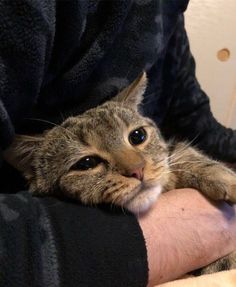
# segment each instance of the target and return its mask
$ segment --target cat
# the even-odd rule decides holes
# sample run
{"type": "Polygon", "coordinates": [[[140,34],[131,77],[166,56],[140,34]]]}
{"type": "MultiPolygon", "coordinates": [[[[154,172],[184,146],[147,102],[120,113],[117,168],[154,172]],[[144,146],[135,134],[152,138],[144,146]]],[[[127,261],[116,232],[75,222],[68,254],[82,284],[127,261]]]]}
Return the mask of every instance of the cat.
{"type": "MultiPolygon", "coordinates": [[[[145,72],[115,97],[99,106],[91,109],[80,115],[66,119],[60,126],[56,126],[40,135],[32,136],[17,135],[13,143],[4,153],[5,159],[22,173],[28,181],[30,191],[35,194],[55,194],[59,192],[68,197],[78,199],[85,204],[109,203],[123,207],[135,214],[145,213],[149,210],[162,192],[177,188],[194,188],[199,190],[209,198],[215,200],[224,200],[236,202],[236,177],[234,172],[221,163],[210,158],[188,144],[183,142],[166,142],[155,123],[150,119],[141,115],[139,109],[147,84],[147,78],[145,72]]],[[[222,265],[226,266],[227,261],[227,269],[236,267],[236,258],[233,254],[216,262],[205,268],[201,272],[209,273],[224,269],[222,265]]]]}

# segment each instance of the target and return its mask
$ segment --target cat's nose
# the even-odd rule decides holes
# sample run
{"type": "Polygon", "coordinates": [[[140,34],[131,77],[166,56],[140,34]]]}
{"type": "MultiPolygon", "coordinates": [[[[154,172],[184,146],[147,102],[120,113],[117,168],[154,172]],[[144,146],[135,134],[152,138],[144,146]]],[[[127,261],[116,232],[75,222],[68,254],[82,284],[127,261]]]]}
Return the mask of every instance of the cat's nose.
{"type": "Polygon", "coordinates": [[[120,174],[126,177],[133,178],[135,178],[141,181],[143,180],[144,176],[144,170],[146,163],[142,156],[138,153],[132,150],[125,149],[121,149],[121,150],[115,152],[114,157],[118,170],[120,174]]]}
{"type": "Polygon", "coordinates": [[[133,177],[141,181],[143,180],[144,174],[144,167],[140,167],[132,170],[131,169],[129,174],[131,178],[132,177],[133,177]]]}

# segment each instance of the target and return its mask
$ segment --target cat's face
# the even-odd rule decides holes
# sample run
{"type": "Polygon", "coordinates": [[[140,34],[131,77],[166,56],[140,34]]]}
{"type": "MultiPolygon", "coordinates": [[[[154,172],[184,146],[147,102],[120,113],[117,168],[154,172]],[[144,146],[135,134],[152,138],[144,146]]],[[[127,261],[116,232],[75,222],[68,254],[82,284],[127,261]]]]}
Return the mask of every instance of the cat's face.
{"type": "Polygon", "coordinates": [[[59,189],[66,195],[79,199],[86,204],[109,203],[122,206],[135,213],[146,211],[156,200],[168,178],[168,149],[157,128],[151,120],[140,115],[137,110],[127,106],[124,101],[110,101],[97,108],[92,109],[80,116],[67,119],[62,125],[54,128],[40,137],[32,153],[30,167],[25,174],[30,183],[30,187],[33,192],[44,193],[52,192],[59,189]]]}

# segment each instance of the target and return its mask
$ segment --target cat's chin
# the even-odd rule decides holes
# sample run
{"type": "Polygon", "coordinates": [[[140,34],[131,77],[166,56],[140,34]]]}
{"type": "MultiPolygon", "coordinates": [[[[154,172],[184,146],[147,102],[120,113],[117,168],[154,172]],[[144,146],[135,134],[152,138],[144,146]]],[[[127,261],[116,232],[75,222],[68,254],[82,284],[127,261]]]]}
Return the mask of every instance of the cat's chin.
{"type": "Polygon", "coordinates": [[[154,204],[161,193],[162,192],[162,188],[161,184],[158,184],[155,186],[143,189],[136,195],[131,199],[124,205],[125,207],[126,208],[133,213],[139,215],[148,211],[151,207],[154,204]]]}

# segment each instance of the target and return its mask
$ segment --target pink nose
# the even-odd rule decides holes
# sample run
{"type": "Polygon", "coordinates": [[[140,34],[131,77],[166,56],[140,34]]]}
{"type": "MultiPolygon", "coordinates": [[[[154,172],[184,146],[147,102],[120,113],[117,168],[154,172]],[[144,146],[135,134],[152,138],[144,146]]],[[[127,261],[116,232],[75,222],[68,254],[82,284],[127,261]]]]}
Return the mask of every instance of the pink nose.
{"type": "Polygon", "coordinates": [[[144,168],[142,167],[138,168],[137,168],[130,171],[130,177],[133,177],[141,181],[143,180],[144,172],[144,168]]]}

